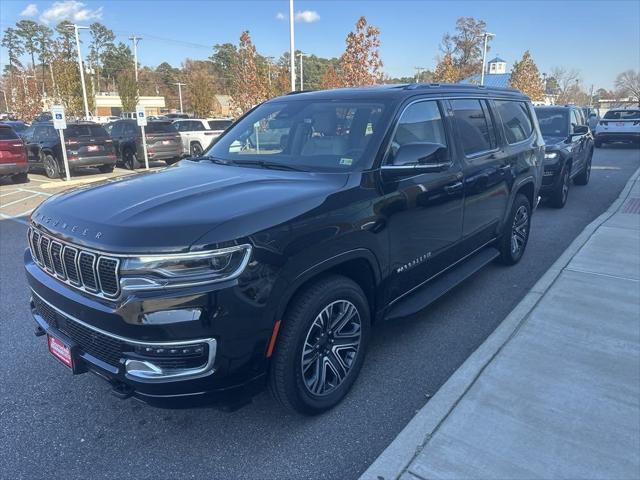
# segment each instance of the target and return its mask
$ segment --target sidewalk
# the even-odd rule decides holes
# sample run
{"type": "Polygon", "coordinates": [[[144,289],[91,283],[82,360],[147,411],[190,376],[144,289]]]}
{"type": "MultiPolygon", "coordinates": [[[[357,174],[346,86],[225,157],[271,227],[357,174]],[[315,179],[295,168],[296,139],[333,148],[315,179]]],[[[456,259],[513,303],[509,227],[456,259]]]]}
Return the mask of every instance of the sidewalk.
{"type": "Polygon", "coordinates": [[[640,173],[638,169],[609,210],[589,225],[495,331],[451,377],[362,476],[361,480],[411,480],[441,478],[458,479],[607,478],[619,480],[640,478],[640,173]]]}

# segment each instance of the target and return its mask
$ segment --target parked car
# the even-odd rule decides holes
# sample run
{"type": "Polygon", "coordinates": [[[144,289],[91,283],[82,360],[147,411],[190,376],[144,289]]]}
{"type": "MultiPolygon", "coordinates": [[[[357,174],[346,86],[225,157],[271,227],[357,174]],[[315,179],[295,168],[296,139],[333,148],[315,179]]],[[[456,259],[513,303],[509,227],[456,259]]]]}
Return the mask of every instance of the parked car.
{"type": "MultiPolygon", "coordinates": [[[[136,121],[127,119],[117,121],[107,125],[120,162],[128,169],[137,169],[144,165],[144,154],[141,130],[136,121]]],[[[182,146],[180,135],[170,121],[154,121],[148,123],[145,130],[148,157],[150,161],[163,160],[169,165],[180,159],[182,152],[182,146]]]]}
{"type": "Polygon", "coordinates": [[[593,107],[582,107],[583,114],[587,120],[587,123],[593,135],[595,135],[595,131],[600,118],[597,110],[593,107]]]}
{"type": "Polygon", "coordinates": [[[541,191],[542,197],[548,199],[551,206],[558,208],[563,208],[567,201],[571,180],[578,185],[587,185],[590,177],[594,146],[593,137],[579,108],[572,106],[549,106],[535,108],[541,132],[545,142],[544,173],[541,191]]]}
{"type": "Polygon", "coordinates": [[[29,128],[29,124],[26,123],[22,121],[10,120],[6,121],[1,122],[9,126],[19,135],[23,132],[29,128]]]}
{"type": "Polygon", "coordinates": [[[167,119],[173,120],[176,119],[188,119],[189,117],[189,115],[184,113],[170,113],[162,115],[167,119]]]}
{"type": "Polygon", "coordinates": [[[14,183],[25,183],[29,181],[28,176],[28,171],[27,154],[24,142],[11,126],[10,122],[0,123],[0,178],[5,177],[10,177],[14,183]]]}
{"type": "Polygon", "coordinates": [[[208,148],[212,141],[223,133],[226,128],[233,122],[229,119],[179,119],[172,122],[181,137],[183,153],[184,155],[199,156],[202,152],[208,148]]]}
{"type": "Polygon", "coordinates": [[[53,120],[51,112],[42,112],[38,115],[37,115],[33,122],[34,123],[50,122],[53,120]]]}
{"type": "Polygon", "coordinates": [[[200,159],[181,161],[176,167],[51,197],[32,214],[25,263],[38,335],[47,335],[50,352],[76,374],[90,369],[109,381],[118,397],[135,397],[158,406],[237,402],[267,386],[285,407],[304,413],[319,413],[335,405],[348,393],[363,363],[373,322],[397,319],[417,312],[494,259],[511,266],[523,258],[541,180],[544,146],[529,99],[518,91],[461,85],[411,85],[404,85],[298,93],[266,101],[237,122],[200,159]]]}
{"type": "MultiPolygon", "coordinates": [[[[116,161],[116,156],[112,141],[108,134],[102,126],[91,122],[69,122],[64,132],[65,140],[65,145],[69,167],[72,171],[80,167],[97,167],[101,173],[113,172],[116,161]]],[[[53,122],[42,122],[34,125],[33,133],[27,140],[28,161],[30,170],[43,169],[48,178],[59,178],[64,176],[65,172],[64,162],[59,133],[53,126],[53,122]]]]}
{"type": "Polygon", "coordinates": [[[632,142],[640,145],[640,108],[621,108],[607,111],[596,127],[595,146],[600,148],[604,143],[619,142],[632,142]]]}

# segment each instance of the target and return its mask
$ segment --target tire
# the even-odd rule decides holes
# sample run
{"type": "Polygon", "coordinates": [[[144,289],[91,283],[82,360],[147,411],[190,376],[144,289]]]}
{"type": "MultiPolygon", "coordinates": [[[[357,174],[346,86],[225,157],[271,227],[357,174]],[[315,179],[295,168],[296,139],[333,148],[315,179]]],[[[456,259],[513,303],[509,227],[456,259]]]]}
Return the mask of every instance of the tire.
{"type": "Polygon", "coordinates": [[[564,207],[568,198],[568,194],[571,182],[569,175],[569,168],[566,164],[561,173],[561,179],[560,181],[552,193],[550,197],[550,205],[554,208],[560,209],[564,207]]]}
{"type": "Polygon", "coordinates": [[[498,258],[499,262],[505,265],[513,265],[519,262],[523,255],[527,245],[530,231],[531,215],[531,206],[527,197],[519,193],[516,197],[508,218],[505,224],[505,231],[502,236],[499,245],[500,256],[498,258]]]}
{"type": "Polygon", "coordinates": [[[28,183],[30,181],[27,172],[23,172],[23,173],[16,174],[11,177],[13,183],[18,184],[28,183]]]}
{"type": "MultiPolygon", "coordinates": [[[[297,293],[287,308],[270,366],[269,386],[273,396],[286,409],[309,415],[319,414],[337,405],[347,394],[357,377],[363,363],[370,332],[370,315],[368,301],[361,289],[355,282],[343,276],[331,275],[318,280],[297,293]],[[331,330],[332,320],[336,320],[346,312],[350,312],[349,321],[335,331],[331,330]],[[325,374],[324,381],[320,381],[320,375],[314,373],[315,366],[325,374]],[[344,348],[339,348],[340,343],[345,344],[344,348]],[[303,356],[303,348],[308,347],[303,356]],[[347,343],[353,344],[346,348],[347,343]]],[[[339,321],[332,326],[340,325],[339,321]]]]}
{"type": "Polygon", "coordinates": [[[574,184],[583,186],[588,184],[590,179],[591,169],[592,164],[593,150],[591,150],[588,157],[582,172],[574,178],[574,184]]]}
{"type": "Polygon", "coordinates": [[[56,179],[61,177],[61,169],[59,164],[53,156],[49,155],[45,155],[43,162],[43,164],[46,176],[51,179],[56,179]]]}
{"type": "Polygon", "coordinates": [[[114,171],[114,169],[115,165],[111,164],[106,164],[108,165],[102,165],[98,166],[98,170],[102,173],[110,173],[114,171]]]}
{"type": "Polygon", "coordinates": [[[123,162],[126,169],[133,170],[140,168],[141,164],[137,159],[137,155],[130,149],[126,149],[123,153],[123,162]]]}
{"type": "Polygon", "coordinates": [[[192,142],[190,146],[190,153],[192,157],[198,157],[202,154],[203,150],[203,149],[199,142],[192,142]]]}
{"type": "Polygon", "coordinates": [[[170,166],[180,161],[180,158],[178,157],[173,157],[175,158],[167,159],[165,161],[166,165],[169,166],[170,166]]]}

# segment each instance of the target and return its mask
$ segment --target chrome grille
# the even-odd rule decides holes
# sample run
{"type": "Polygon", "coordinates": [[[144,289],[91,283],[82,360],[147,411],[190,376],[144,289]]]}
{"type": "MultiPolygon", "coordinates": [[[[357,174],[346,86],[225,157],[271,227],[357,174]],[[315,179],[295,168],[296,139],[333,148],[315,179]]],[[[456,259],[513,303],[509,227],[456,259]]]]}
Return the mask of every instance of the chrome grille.
{"type": "Polygon", "coordinates": [[[71,245],[41,232],[30,226],[28,233],[28,240],[32,256],[35,262],[42,270],[73,287],[100,297],[115,298],[120,294],[119,281],[119,260],[113,257],[71,245]]]}

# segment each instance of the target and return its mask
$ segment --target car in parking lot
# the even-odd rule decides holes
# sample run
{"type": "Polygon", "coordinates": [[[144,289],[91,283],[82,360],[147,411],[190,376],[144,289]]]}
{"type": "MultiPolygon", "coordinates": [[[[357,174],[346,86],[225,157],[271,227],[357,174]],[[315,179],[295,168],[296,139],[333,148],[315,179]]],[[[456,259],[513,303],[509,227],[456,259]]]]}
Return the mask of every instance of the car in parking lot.
{"type": "Polygon", "coordinates": [[[172,122],[176,129],[180,134],[182,140],[183,154],[186,155],[199,156],[202,152],[208,148],[212,141],[223,133],[225,129],[231,125],[232,119],[179,119],[172,122]]]}
{"type": "Polygon", "coordinates": [[[27,153],[24,142],[9,124],[2,122],[0,125],[0,178],[5,177],[10,177],[14,183],[23,183],[28,182],[28,172],[27,153]]]}
{"type": "MultiPolygon", "coordinates": [[[[141,130],[136,121],[131,119],[124,119],[108,124],[107,128],[111,136],[120,163],[130,170],[139,168],[144,165],[144,154],[141,130]]],[[[179,134],[170,121],[151,121],[145,128],[145,136],[149,161],[158,160],[164,161],[169,165],[180,159],[182,155],[182,142],[179,134]]]]}
{"type": "MultiPolygon", "coordinates": [[[[113,171],[116,161],[116,157],[113,143],[106,130],[100,125],[90,122],[69,122],[64,132],[65,138],[65,146],[69,167],[72,171],[80,167],[97,167],[101,173],[106,173],[113,171]]],[[[29,170],[43,170],[48,178],[61,178],[65,172],[64,161],[59,133],[54,127],[52,122],[42,122],[34,125],[33,132],[26,140],[29,166],[29,170]]]]}
{"type": "Polygon", "coordinates": [[[353,385],[363,362],[373,322],[398,319],[421,310],[494,259],[511,266],[524,256],[541,180],[544,145],[529,98],[516,90],[469,86],[412,84],[298,93],[266,101],[230,127],[203,156],[148,175],[127,178],[50,198],[32,213],[24,259],[37,335],[46,336],[49,351],[76,374],[90,370],[109,381],[119,398],[134,397],[158,406],[177,406],[216,402],[237,402],[268,386],[284,407],[307,414],[317,414],[339,403],[353,385]]]}
{"type": "Polygon", "coordinates": [[[593,135],[595,135],[596,128],[600,118],[597,110],[593,107],[582,107],[582,112],[593,135]]]}
{"type": "Polygon", "coordinates": [[[579,185],[587,185],[590,178],[594,144],[592,135],[580,109],[574,106],[543,106],[534,108],[545,143],[544,172],[541,194],[554,208],[563,208],[568,198],[571,181],[579,185]]]}
{"type": "Polygon", "coordinates": [[[595,146],[600,147],[606,143],[619,142],[630,142],[640,144],[640,108],[620,108],[607,111],[596,127],[595,138],[595,146]]]}

